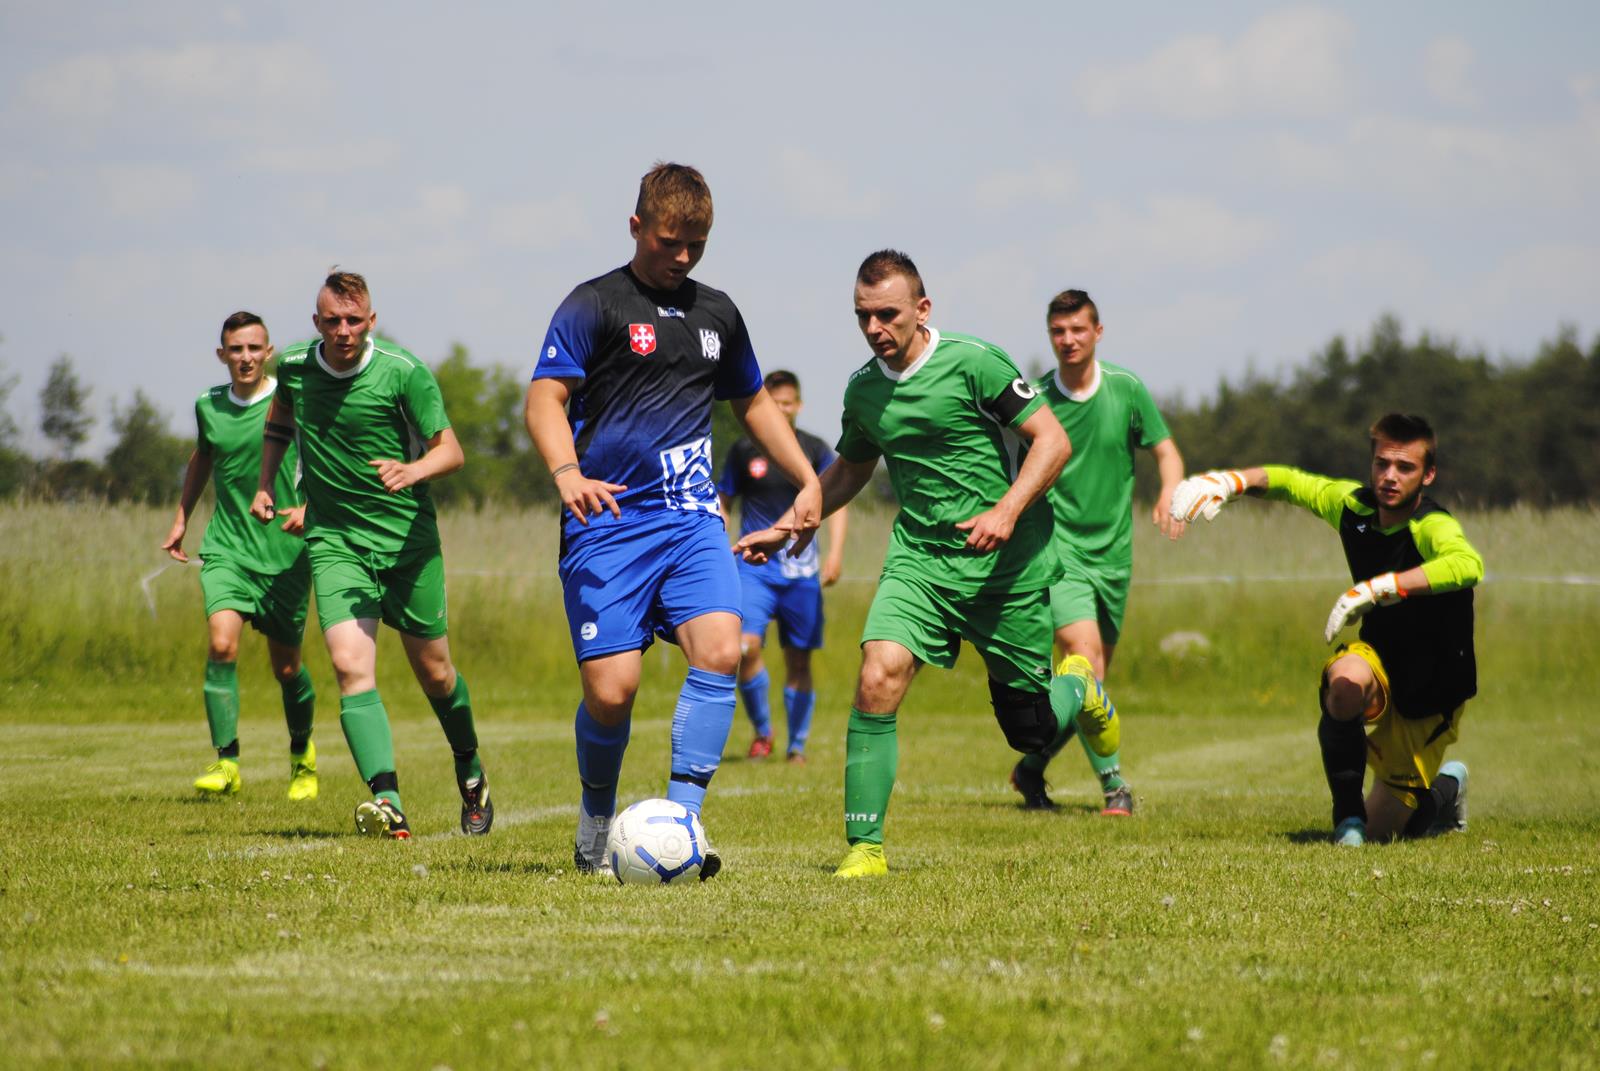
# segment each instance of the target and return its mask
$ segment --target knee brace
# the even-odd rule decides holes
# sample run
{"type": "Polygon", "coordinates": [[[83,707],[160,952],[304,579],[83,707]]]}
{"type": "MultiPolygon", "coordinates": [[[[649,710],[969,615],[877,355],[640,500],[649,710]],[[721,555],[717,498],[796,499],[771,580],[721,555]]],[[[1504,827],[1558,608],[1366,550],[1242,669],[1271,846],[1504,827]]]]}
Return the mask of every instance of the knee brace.
{"type": "Polygon", "coordinates": [[[1021,691],[997,682],[991,678],[988,683],[996,718],[1009,745],[1015,750],[1024,754],[1042,751],[1053,743],[1058,732],[1058,723],[1052,710],[1048,692],[1031,692],[1021,691]]]}

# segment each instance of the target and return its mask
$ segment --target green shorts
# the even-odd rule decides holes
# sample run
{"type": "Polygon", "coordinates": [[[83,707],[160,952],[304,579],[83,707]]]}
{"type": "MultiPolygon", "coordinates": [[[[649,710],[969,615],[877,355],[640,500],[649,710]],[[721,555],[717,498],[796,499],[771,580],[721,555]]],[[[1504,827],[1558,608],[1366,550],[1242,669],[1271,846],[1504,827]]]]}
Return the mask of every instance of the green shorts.
{"type": "Polygon", "coordinates": [[[1132,568],[1099,569],[1090,567],[1068,555],[1062,554],[1064,575],[1050,590],[1050,607],[1053,629],[1082,621],[1098,621],[1102,642],[1115,645],[1119,638],[1126,607],[1132,568]]]}
{"type": "Polygon", "coordinates": [[[955,665],[962,638],[971,643],[983,657],[989,676],[997,682],[1022,691],[1047,691],[1050,683],[1052,643],[1048,592],[1044,589],[1015,593],[967,595],[941,588],[902,574],[882,577],[866,619],[861,641],[890,640],[907,648],[922,662],[945,668],[955,665]]]}
{"type": "Polygon", "coordinates": [[[379,619],[400,632],[427,639],[445,635],[448,630],[445,580],[442,550],[437,546],[392,552],[376,551],[351,543],[336,533],[318,531],[308,539],[311,571],[317,598],[318,615],[322,630],[351,619],[379,619]]]}
{"type": "Polygon", "coordinates": [[[295,647],[301,646],[307,615],[310,586],[310,568],[307,556],[302,553],[290,568],[275,574],[262,574],[244,568],[223,557],[203,558],[200,579],[207,619],[220,610],[236,610],[258,631],[276,642],[295,647]]]}

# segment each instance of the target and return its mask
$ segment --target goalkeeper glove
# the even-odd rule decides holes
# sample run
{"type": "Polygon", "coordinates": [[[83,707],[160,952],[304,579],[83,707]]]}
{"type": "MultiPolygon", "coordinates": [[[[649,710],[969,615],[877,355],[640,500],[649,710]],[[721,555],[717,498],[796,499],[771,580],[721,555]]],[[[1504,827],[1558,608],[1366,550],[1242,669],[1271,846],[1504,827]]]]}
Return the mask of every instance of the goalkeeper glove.
{"type": "Polygon", "coordinates": [[[1337,600],[1329,616],[1325,630],[1325,642],[1332,643],[1339,632],[1375,607],[1396,604],[1408,594],[1399,587],[1396,573],[1388,572],[1357,583],[1337,600]]]}
{"type": "Polygon", "coordinates": [[[1191,522],[1203,515],[1207,521],[1214,519],[1224,504],[1245,492],[1246,482],[1242,472],[1235,470],[1214,470],[1184,479],[1175,489],[1170,504],[1170,514],[1175,521],[1191,522]]]}

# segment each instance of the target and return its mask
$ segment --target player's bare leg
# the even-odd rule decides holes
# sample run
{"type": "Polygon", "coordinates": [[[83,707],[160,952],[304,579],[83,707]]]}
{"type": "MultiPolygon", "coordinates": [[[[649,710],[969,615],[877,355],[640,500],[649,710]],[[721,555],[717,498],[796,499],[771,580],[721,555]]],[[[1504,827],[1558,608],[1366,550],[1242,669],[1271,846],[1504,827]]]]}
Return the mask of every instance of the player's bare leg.
{"type": "Polygon", "coordinates": [[[740,659],[738,673],[738,689],[755,735],[746,756],[754,760],[763,759],[770,755],[773,748],[773,736],[770,707],[770,681],[764,661],[763,641],[761,636],[746,632],[740,636],[740,659]]]}
{"type": "Polygon", "coordinates": [[[848,726],[844,795],[845,833],[851,848],[834,873],[843,878],[871,877],[888,873],[882,846],[884,821],[898,766],[897,711],[920,665],[910,649],[890,640],[871,640],[862,644],[863,658],[848,726]]]}
{"type": "Polygon", "coordinates": [[[461,829],[470,835],[485,835],[492,825],[494,812],[488,785],[478,754],[478,741],[467,682],[452,663],[447,635],[421,637],[401,632],[401,640],[416,679],[427,697],[451,748],[458,790],[462,798],[461,829]]]}
{"type": "Polygon", "coordinates": [[[340,723],[359,773],[375,797],[358,805],[356,817],[360,832],[406,840],[410,835],[399,794],[391,729],[385,708],[377,690],[375,676],[378,620],[369,618],[344,620],[324,629],[325,640],[340,692],[340,723]]]}

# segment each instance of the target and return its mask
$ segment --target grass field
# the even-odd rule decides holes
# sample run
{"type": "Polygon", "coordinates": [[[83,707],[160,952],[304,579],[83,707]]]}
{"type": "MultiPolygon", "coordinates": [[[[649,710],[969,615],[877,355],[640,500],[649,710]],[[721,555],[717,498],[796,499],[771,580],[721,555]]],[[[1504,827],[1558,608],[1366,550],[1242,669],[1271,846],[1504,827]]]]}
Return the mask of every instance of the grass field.
{"type": "MultiPolygon", "coordinates": [[[[1454,754],[1472,766],[1470,831],[1432,841],[1340,851],[1327,844],[1328,801],[1315,749],[1315,678],[1326,611],[1344,583],[1334,533],[1289,508],[1246,504],[1171,547],[1141,531],[1134,598],[1108,686],[1125,717],[1124,758],[1140,804],[1132,820],[1098,818],[1089,768],[1074,747],[1052,769],[1058,813],[1022,813],[1004,780],[1012,759],[993,723],[978,659],[920,678],[902,712],[900,778],[888,822],[889,879],[839,884],[842,739],[859,629],[886,527],[882,517],[856,518],[846,581],[833,593],[810,766],[745,763],[741,714],[704,817],[728,864],[713,882],[683,889],[625,889],[572,874],[574,669],[553,571],[555,523],[546,516],[465,513],[444,517],[456,659],[471,682],[500,815],[490,839],[453,836],[457,806],[448,751],[390,636],[379,656],[415,841],[406,845],[358,840],[349,813],[363,792],[337,729],[335,689],[314,626],[306,650],[320,693],[321,798],[298,806],[284,800],[283,727],[258,640],[242,652],[244,792],[235,802],[197,802],[187,786],[209,758],[200,697],[204,642],[196,570],[160,570],[166,511],[58,508],[0,511],[0,626],[9,656],[0,672],[0,1066],[591,1067],[1594,1067],[1600,1050],[1600,668],[1600,586],[1556,580],[1600,573],[1595,513],[1467,515],[1463,521],[1490,566],[1477,603],[1481,686],[1454,754]],[[1209,638],[1204,654],[1162,654],[1160,639],[1181,630],[1209,638]]],[[[621,791],[624,801],[661,794],[681,660],[660,645],[651,651],[621,791]]]]}

